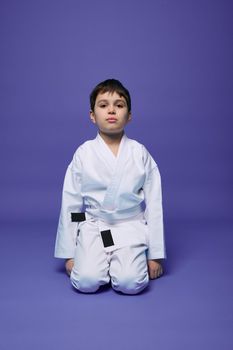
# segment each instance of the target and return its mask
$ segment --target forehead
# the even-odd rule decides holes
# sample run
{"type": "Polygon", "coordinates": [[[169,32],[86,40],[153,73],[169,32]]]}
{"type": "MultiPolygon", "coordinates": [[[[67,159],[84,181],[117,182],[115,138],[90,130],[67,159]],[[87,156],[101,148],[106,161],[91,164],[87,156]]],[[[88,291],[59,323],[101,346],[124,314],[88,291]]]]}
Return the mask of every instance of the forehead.
{"type": "Polygon", "coordinates": [[[96,102],[100,101],[101,100],[105,100],[112,101],[119,100],[126,101],[124,97],[119,95],[118,93],[114,91],[115,92],[109,92],[99,93],[96,98],[96,102]]]}

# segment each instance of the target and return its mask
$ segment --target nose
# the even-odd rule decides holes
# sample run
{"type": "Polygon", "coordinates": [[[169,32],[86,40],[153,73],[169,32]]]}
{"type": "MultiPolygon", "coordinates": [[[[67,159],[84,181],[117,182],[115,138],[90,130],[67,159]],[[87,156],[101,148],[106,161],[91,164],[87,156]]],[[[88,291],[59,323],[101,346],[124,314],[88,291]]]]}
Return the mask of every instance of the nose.
{"type": "Polygon", "coordinates": [[[111,114],[115,114],[115,109],[114,105],[109,105],[108,109],[108,113],[111,114]]]}

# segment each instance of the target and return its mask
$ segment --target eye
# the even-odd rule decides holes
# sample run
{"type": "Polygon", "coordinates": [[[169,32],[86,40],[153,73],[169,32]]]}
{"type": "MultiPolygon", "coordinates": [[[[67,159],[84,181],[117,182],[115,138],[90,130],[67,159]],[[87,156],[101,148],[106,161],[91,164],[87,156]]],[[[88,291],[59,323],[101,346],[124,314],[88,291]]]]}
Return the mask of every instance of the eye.
{"type": "Polygon", "coordinates": [[[105,108],[106,106],[106,104],[100,104],[99,107],[101,108],[105,108]]]}
{"type": "Polygon", "coordinates": [[[120,108],[124,108],[124,105],[122,104],[117,104],[117,107],[120,108]]]}

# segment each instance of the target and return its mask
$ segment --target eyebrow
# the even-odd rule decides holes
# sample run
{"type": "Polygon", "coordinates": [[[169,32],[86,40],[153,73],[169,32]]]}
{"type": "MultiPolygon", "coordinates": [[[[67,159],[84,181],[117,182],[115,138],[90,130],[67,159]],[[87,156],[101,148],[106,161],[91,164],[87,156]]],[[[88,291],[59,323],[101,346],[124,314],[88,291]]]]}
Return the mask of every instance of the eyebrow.
{"type": "MultiPolygon", "coordinates": [[[[113,101],[115,102],[113,103],[117,103],[121,102],[125,104],[127,103],[122,99],[118,99],[113,101]]],[[[106,102],[104,103],[108,102],[106,103],[110,102],[106,99],[101,99],[103,100],[100,100],[96,103],[106,102]]]]}

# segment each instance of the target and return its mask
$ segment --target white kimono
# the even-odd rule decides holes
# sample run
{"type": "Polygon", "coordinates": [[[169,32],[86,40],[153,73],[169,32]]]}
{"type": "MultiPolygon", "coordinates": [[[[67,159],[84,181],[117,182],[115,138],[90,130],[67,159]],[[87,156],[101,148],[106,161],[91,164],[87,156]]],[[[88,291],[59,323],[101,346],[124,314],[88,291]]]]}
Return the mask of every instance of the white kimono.
{"type": "Polygon", "coordinates": [[[101,230],[110,230],[115,244],[104,249],[107,253],[121,248],[136,244],[145,245],[147,252],[147,259],[156,259],[165,258],[165,247],[163,227],[163,219],[160,175],[157,165],[145,147],[136,141],[128,138],[124,135],[121,141],[117,157],[116,158],[112,152],[99,134],[94,140],[87,141],[78,148],[67,170],[64,183],[61,209],[55,247],[55,257],[62,258],[74,258],[76,249],[78,232],[87,224],[95,224],[101,230]],[[79,223],[70,221],[72,213],[79,213],[85,211],[86,221],[79,223]],[[145,211],[141,208],[144,201],[145,211]]]}

